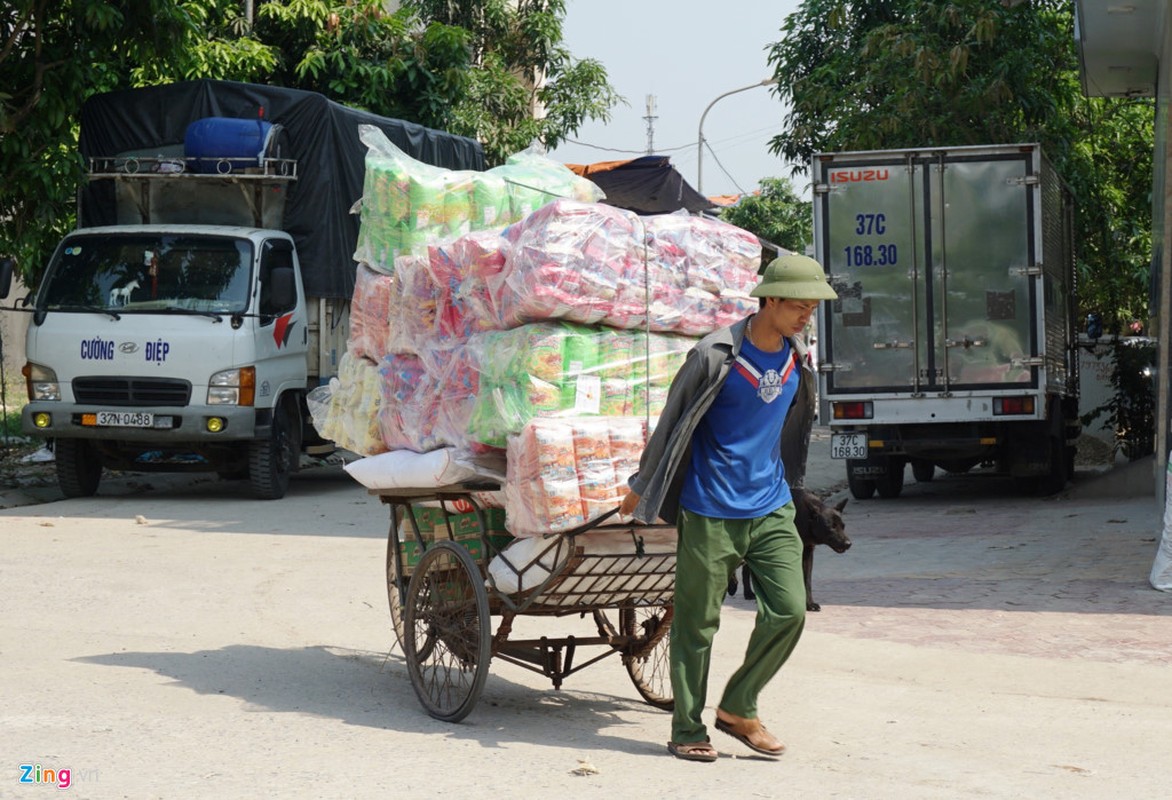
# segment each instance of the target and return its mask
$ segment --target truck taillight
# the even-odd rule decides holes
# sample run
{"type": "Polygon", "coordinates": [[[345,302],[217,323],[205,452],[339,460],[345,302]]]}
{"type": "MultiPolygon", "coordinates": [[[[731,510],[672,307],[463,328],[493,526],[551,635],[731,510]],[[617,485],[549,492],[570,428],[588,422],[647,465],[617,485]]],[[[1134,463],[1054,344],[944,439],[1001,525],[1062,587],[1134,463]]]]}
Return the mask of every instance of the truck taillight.
{"type": "Polygon", "coordinates": [[[213,375],[209,381],[207,400],[208,405],[224,405],[253,406],[255,398],[255,367],[246,367],[222,371],[213,375]]]}
{"type": "Polygon", "coordinates": [[[993,400],[993,411],[994,415],[1030,415],[1034,414],[1035,408],[1034,398],[1031,396],[1022,396],[1018,397],[995,397],[993,400]]]}
{"type": "Polygon", "coordinates": [[[832,403],[832,417],[836,420],[846,420],[869,419],[873,418],[873,404],[869,401],[854,401],[850,402],[838,402],[832,403]]]}

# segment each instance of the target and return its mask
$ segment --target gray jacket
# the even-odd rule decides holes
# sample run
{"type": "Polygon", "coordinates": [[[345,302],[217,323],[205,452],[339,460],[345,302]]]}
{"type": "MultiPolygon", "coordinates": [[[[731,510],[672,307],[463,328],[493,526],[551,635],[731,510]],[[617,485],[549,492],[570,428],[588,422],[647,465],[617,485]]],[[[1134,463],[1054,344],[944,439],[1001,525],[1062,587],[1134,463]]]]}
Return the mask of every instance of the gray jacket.
{"type": "MultiPolygon", "coordinates": [[[[658,517],[674,525],[678,512],[680,495],[694,432],[700,420],[710,407],[727,377],[740,350],[748,320],[747,318],[702,338],[689,352],[683,365],[674,377],[659,421],[642,454],[638,472],[628,480],[629,488],[641,496],[634,512],[635,519],[652,524],[658,517]]],[[[781,452],[787,481],[791,487],[803,486],[809,442],[815,411],[815,384],[813,371],[807,357],[807,348],[801,340],[789,339],[801,366],[798,392],[784,422],[781,438],[781,452]]]]}

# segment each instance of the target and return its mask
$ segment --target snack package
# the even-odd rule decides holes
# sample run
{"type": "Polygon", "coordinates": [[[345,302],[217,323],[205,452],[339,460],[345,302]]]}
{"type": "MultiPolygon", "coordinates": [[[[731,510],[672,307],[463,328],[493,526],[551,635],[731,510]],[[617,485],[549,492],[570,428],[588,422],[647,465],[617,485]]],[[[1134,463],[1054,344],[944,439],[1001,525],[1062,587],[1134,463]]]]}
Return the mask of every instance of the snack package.
{"type": "MultiPolygon", "coordinates": [[[[378,420],[382,401],[379,372],[375,364],[367,359],[355,356],[347,350],[339,361],[339,375],[330,384],[331,390],[328,397],[328,408],[323,414],[320,407],[313,418],[314,426],[322,436],[335,442],[338,446],[364,456],[378,454],[388,449],[383,441],[378,420]]],[[[320,393],[317,397],[320,403],[323,399],[320,393]]]]}
{"type": "MultiPolygon", "coordinates": [[[[534,536],[570,530],[599,517],[618,506],[627,490],[627,480],[636,469],[647,437],[641,420],[619,417],[534,418],[508,440],[505,491],[506,526],[515,537],[534,536]]],[[[613,522],[622,524],[616,516],[613,522]]]]}

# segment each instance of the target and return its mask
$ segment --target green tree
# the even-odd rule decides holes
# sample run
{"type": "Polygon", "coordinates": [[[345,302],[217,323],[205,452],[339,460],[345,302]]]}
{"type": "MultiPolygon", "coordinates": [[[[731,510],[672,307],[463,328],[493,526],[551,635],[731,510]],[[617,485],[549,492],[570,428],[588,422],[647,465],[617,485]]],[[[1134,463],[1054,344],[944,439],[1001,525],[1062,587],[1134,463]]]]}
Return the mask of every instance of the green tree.
{"type": "Polygon", "coordinates": [[[74,194],[83,170],[76,152],[78,111],[89,94],[200,77],[265,83],[320,92],[341,103],[474,137],[483,142],[491,165],[539,140],[552,149],[588,119],[605,119],[618,98],[598,61],[574,59],[561,42],[564,0],[432,2],[407,0],[399,10],[387,13],[381,0],[255,0],[255,19],[244,17],[244,4],[234,0],[64,0],[53,5],[42,0],[16,0],[0,10],[0,163],[4,178],[0,191],[0,255],[12,254],[27,281],[34,282],[55,241],[73,224],[74,194]]]}
{"type": "Polygon", "coordinates": [[[738,204],[720,211],[720,219],[751,232],[763,239],[797,253],[804,253],[807,245],[812,244],[812,222],[810,204],[797,196],[789,178],[765,178],[760,181],[758,192],[743,196],[738,204]]]}
{"type": "Polygon", "coordinates": [[[59,237],[73,225],[75,190],[83,169],[76,151],[77,117],[82,101],[90,94],[129,85],[135,66],[161,59],[178,59],[174,45],[196,29],[189,6],[169,0],[135,0],[113,3],[96,0],[63,0],[54,4],[38,0],[13,0],[0,9],[0,175],[0,255],[12,256],[25,279],[32,280],[59,237]]]}
{"type": "Polygon", "coordinates": [[[1083,311],[1099,310],[1109,330],[1118,330],[1129,319],[1146,315],[1150,252],[1150,203],[1146,196],[1147,181],[1136,181],[1135,175],[1150,176],[1152,144],[1151,102],[1085,98],[1080,91],[1072,6],[1062,0],[1009,3],[992,0],[849,2],[845,0],[808,0],[783,23],[784,39],[770,47],[769,61],[775,69],[780,95],[793,109],[770,148],[791,162],[807,165],[816,152],[1023,142],[1038,142],[1076,193],[1076,237],[1083,311]]]}

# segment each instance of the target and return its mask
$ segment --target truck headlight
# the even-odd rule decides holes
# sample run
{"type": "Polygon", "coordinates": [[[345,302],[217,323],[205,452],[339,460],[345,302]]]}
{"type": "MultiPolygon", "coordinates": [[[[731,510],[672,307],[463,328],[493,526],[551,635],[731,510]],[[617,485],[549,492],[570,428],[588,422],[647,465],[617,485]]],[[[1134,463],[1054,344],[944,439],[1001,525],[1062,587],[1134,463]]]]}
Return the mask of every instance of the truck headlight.
{"type": "Polygon", "coordinates": [[[55,371],[48,367],[30,362],[22,367],[22,373],[26,380],[26,388],[29,401],[61,401],[60,386],[55,371]]]}
{"type": "Polygon", "coordinates": [[[226,370],[216,373],[210,377],[207,398],[207,405],[224,405],[253,406],[255,397],[255,367],[246,367],[236,369],[226,370]]]}

